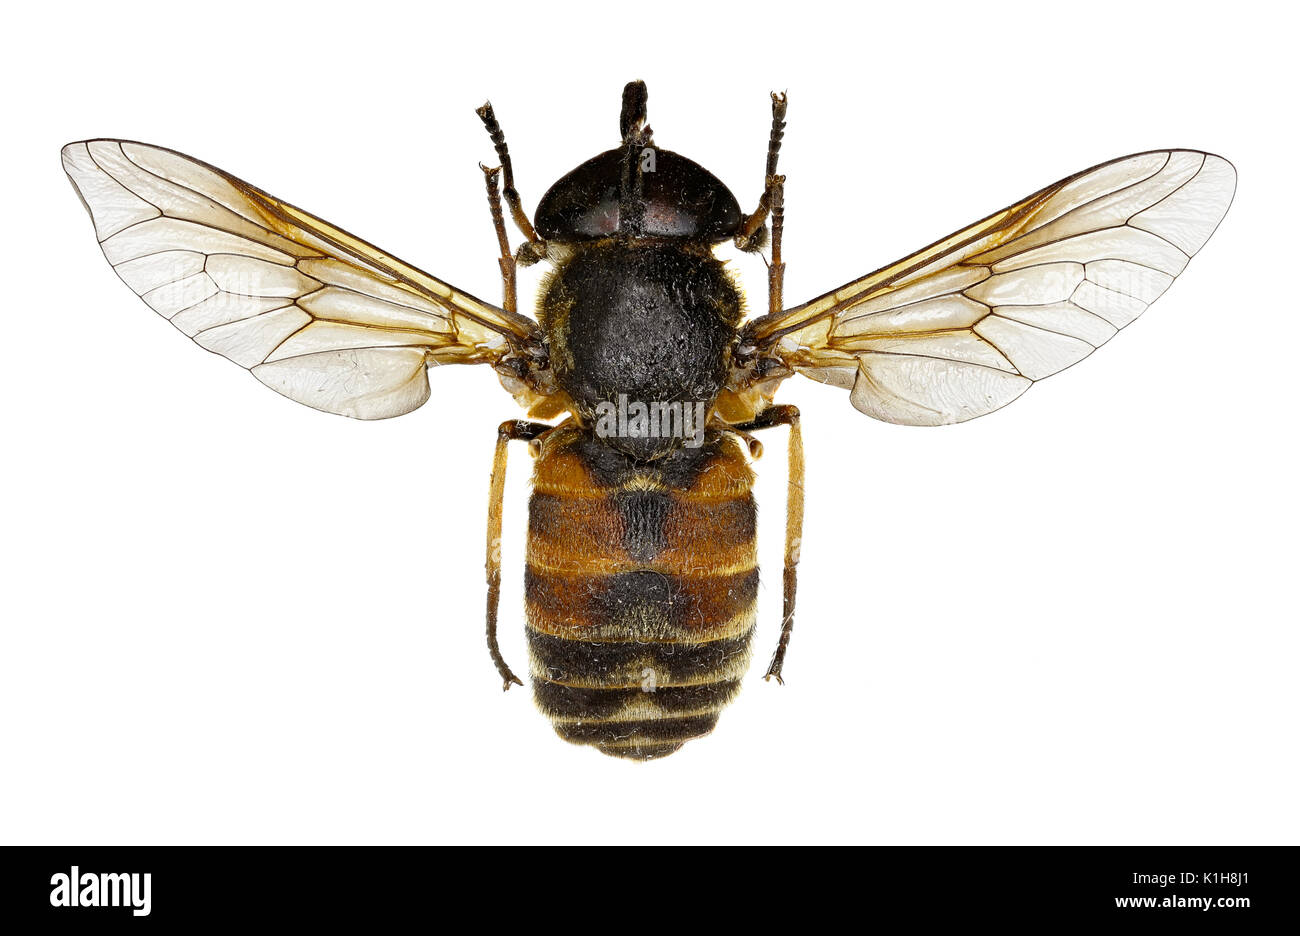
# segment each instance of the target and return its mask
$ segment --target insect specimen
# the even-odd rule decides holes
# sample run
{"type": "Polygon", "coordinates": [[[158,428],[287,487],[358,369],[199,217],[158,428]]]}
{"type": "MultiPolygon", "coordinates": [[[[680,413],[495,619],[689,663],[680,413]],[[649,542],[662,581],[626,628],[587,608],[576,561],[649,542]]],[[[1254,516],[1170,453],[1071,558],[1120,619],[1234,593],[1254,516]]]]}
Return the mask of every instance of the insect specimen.
{"type": "Polygon", "coordinates": [[[528,415],[499,426],[488,510],[486,619],[489,651],[506,688],[519,682],[496,644],[503,492],[508,442],[526,440],[535,456],[525,571],[526,624],[534,698],[563,738],[634,760],[661,757],[711,730],[748,668],[758,583],[750,458],[759,451],[752,432],[789,426],[789,478],[781,635],[766,676],[780,678],[793,623],[803,506],[803,453],[797,408],[772,402],[779,383],[796,373],[845,389],[858,411],[895,424],[936,425],[966,421],[1010,403],[1033,383],[1081,360],[1131,322],[1170,285],[1219,224],[1233,196],[1236,172],[1220,157],[1188,149],[1147,152],[1115,160],[1066,178],[890,266],[790,309],[783,302],[784,177],[777,172],[788,100],[775,93],[763,187],[752,214],[703,166],[657,145],[646,121],[646,87],[635,81],[624,88],[618,145],[584,162],[545,192],[531,221],[522,207],[505,138],[490,104],[479,109],[500,165],[483,169],[504,283],[502,306],[484,302],[225,172],[171,150],[120,140],[77,142],[63,148],[63,165],[87,207],[106,259],[132,290],[198,344],[241,365],[269,388],[313,408],[367,420],[402,415],[429,399],[428,368],[444,364],[489,364],[528,415]],[[730,242],[742,251],[768,251],[768,312],[744,323],[741,287],[715,249],[730,242]],[[548,262],[534,320],[517,311],[517,266],[548,262]],[[512,254],[507,213],[524,237],[512,254]]]}

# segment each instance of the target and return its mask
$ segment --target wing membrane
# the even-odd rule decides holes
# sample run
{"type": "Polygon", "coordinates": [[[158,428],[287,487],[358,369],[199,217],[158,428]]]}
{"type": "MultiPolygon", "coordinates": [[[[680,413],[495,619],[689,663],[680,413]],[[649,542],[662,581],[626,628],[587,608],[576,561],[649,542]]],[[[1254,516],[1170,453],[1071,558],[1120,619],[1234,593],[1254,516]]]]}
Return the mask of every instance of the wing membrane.
{"type": "Polygon", "coordinates": [[[95,140],[70,144],[62,150],[63,166],[90,214],[103,253],[123,281],[150,306],[198,344],[250,370],[261,382],[294,400],[325,411],[367,420],[409,413],[430,397],[426,369],[436,364],[495,362],[509,351],[540,340],[536,323],[474,298],[359,239],[214,167],[167,149],[128,141],[95,140]]]}
{"type": "Polygon", "coordinates": [[[991,412],[1014,400],[1034,382],[1077,363],[1134,320],[1163,293],[1214,231],[1229,207],[1235,187],[1235,172],[1226,159],[1197,151],[1173,150],[1127,156],[1067,178],[909,257],[792,310],[756,320],[747,330],[757,347],[807,376],[850,389],[853,406],[870,416],[899,424],[938,425],[964,421],[991,412]]]}

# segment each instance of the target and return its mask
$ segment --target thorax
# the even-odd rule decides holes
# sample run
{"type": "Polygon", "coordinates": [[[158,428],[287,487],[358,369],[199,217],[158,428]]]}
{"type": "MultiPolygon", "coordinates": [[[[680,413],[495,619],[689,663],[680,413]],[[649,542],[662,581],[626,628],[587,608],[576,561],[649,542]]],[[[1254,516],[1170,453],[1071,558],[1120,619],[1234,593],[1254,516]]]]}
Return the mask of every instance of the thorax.
{"type": "Polygon", "coordinates": [[[652,412],[684,423],[684,409],[708,415],[725,381],[742,307],[741,294],[725,266],[706,246],[612,238],[574,247],[547,280],[540,298],[539,316],[547,336],[556,381],[573,402],[577,418],[615,449],[643,460],[654,460],[683,445],[682,432],[638,433],[638,417],[647,418],[652,412]],[[615,416],[615,434],[609,435],[609,416],[615,416]]]}

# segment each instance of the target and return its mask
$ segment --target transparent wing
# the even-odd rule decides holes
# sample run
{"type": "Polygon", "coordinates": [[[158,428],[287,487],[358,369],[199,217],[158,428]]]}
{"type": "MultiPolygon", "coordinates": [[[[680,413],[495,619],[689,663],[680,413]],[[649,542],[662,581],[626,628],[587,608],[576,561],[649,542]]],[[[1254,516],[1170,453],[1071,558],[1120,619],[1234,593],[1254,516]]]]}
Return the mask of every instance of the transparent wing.
{"type": "Polygon", "coordinates": [[[1224,218],[1235,189],[1235,170],[1225,159],[1197,151],[1177,150],[1138,154],[1109,162],[1066,179],[905,259],[792,310],[755,320],[746,330],[746,339],[765,354],[812,378],[849,389],[854,407],[873,417],[898,424],[937,425],[966,421],[1005,406],[1037,381],[1081,361],[1135,319],[1167,289],[1224,218]]]}
{"type": "Polygon", "coordinates": [[[97,140],[68,144],[62,151],[63,166],[90,214],[103,253],[121,279],[153,309],[202,346],[250,370],[261,382],[290,398],[320,410],[365,419],[393,417],[417,408],[429,398],[427,367],[444,363],[491,363],[540,339],[536,323],[467,295],[331,225],[209,165],[167,149],[129,141],[97,140]]]}

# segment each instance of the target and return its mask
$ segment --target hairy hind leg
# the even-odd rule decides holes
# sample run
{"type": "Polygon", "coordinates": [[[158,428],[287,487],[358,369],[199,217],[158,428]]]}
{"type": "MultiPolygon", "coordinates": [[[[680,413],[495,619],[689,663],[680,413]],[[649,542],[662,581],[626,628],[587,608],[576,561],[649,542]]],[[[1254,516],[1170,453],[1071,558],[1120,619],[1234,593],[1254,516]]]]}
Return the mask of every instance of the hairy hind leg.
{"type": "Polygon", "coordinates": [[[783,684],[782,669],[793,626],[797,585],[796,569],[800,556],[804,507],[804,460],[799,409],[790,405],[773,405],[764,410],[753,421],[732,427],[736,431],[743,433],[784,425],[789,427],[786,537],[783,576],[783,618],[780,638],[764,679],[775,678],[783,684]]]}
{"type": "Polygon", "coordinates": [[[513,440],[534,441],[552,428],[547,424],[518,420],[509,420],[499,425],[494,456],[489,498],[486,565],[488,589],[486,615],[486,635],[491,658],[503,682],[503,690],[508,690],[512,684],[523,685],[522,681],[513,673],[502,657],[497,640],[497,625],[501,575],[501,560],[500,553],[505,477],[509,442],[513,440]]]}

